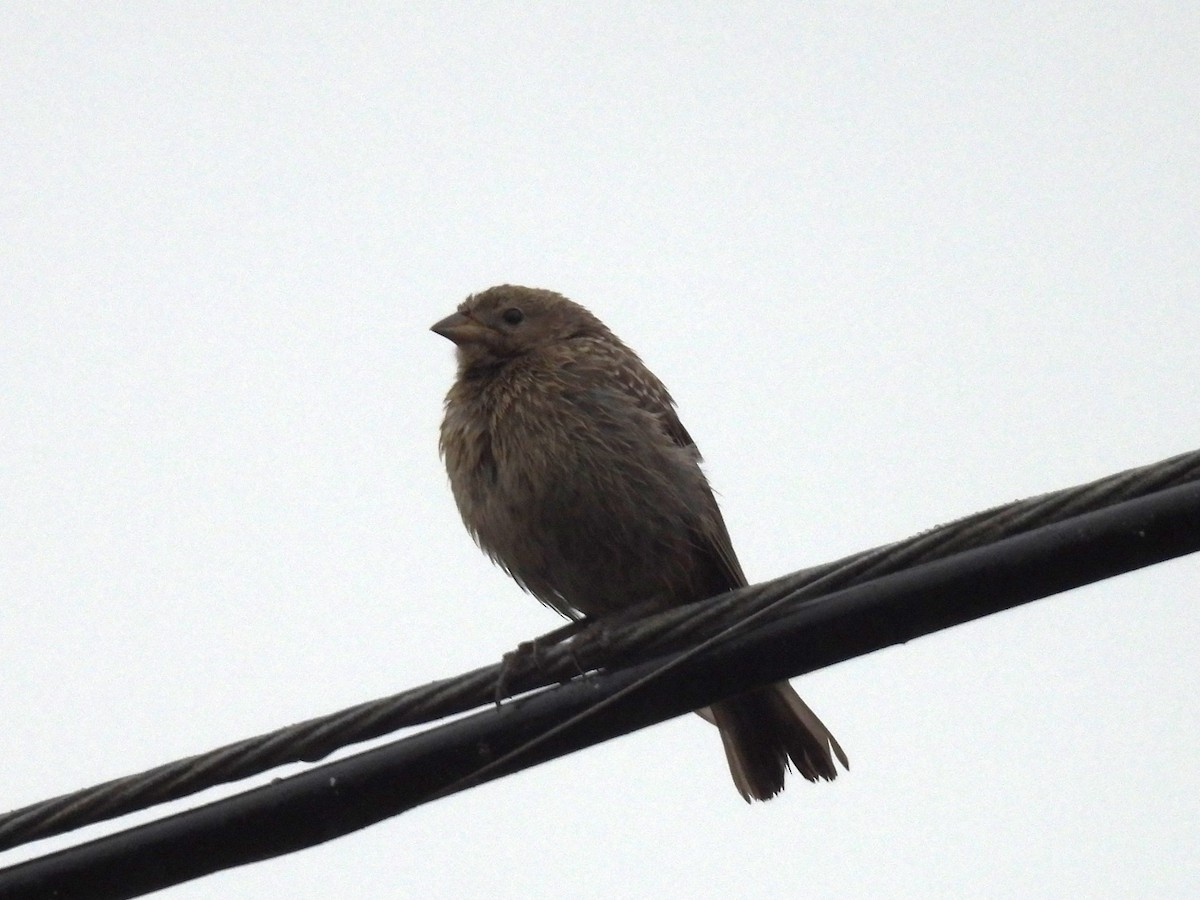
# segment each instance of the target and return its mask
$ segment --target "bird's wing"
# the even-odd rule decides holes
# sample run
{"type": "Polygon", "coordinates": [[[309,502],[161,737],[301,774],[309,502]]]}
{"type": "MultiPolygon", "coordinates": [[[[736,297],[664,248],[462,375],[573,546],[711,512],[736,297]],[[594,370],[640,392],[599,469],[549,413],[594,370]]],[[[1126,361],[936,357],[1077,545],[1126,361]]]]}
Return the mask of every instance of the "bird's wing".
{"type": "MultiPolygon", "coordinates": [[[[602,371],[643,410],[654,414],[671,440],[694,454],[695,463],[698,468],[703,458],[695,442],[678,417],[674,401],[666,387],[633,352],[624,346],[598,340],[590,350],[590,362],[602,364],[602,371]]],[[[696,541],[710,556],[730,589],[745,586],[748,582],[733,548],[732,541],[715,497],[706,482],[704,503],[707,508],[697,517],[696,541]]]]}
{"type": "Polygon", "coordinates": [[[613,382],[641,408],[655,415],[670,438],[681,447],[692,447],[699,461],[700,455],[693,439],[681,422],[677,414],[674,401],[664,384],[645,366],[637,355],[623,345],[613,343],[607,340],[597,340],[589,351],[593,362],[602,364],[605,376],[613,382]]]}
{"type": "Polygon", "coordinates": [[[749,584],[733,549],[732,542],[718,505],[710,490],[707,495],[711,505],[710,515],[704,517],[704,528],[698,536],[704,544],[711,552],[714,559],[728,583],[728,589],[734,589],[749,584]]]}

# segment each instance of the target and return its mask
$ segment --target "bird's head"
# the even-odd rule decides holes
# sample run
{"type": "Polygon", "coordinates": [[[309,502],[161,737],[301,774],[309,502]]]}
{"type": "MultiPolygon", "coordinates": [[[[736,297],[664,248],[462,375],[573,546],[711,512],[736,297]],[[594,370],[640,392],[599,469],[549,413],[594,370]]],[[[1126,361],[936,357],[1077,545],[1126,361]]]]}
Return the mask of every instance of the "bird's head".
{"type": "Polygon", "coordinates": [[[511,285],[500,285],[469,296],[454,313],[433,325],[430,330],[456,343],[460,370],[495,366],[550,345],[580,337],[609,335],[607,328],[585,308],[552,291],[511,285]]]}

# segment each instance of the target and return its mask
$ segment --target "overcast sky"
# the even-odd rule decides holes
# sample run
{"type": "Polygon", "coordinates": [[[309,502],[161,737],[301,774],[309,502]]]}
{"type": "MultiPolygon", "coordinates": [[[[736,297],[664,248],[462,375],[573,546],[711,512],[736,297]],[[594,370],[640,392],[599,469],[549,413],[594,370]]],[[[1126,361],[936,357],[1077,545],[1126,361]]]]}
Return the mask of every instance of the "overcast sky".
{"type": "MultiPolygon", "coordinates": [[[[442,398],[454,374],[450,344],[426,330],[470,292],[504,281],[557,289],[592,308],[665,380],[703,452],[746,572],[757,581],[888,541],[976,510],[1200,448],[1200,14],[1187,2],[1070,5],[790,3],[328,5],[188,4],[7,5],[0,37],[0,721],[0,808],[12,808],[478,666],[559,623],[476,550],[459,521],[435,447],[442,398]]],[[[324,846],[170,889],[168,897],[850,897],[1179,896],[1200,894],[1197,558],[1183,558],[813,674],[796,685],[849,752],[853,770],[833,784],[794,783],[774,802],[747,807],[732,788],[716,732],[692,715],[417,810],[324,846]]],[[[0,855],[1,865],[80,840],[74,835],[0,855]]]]}

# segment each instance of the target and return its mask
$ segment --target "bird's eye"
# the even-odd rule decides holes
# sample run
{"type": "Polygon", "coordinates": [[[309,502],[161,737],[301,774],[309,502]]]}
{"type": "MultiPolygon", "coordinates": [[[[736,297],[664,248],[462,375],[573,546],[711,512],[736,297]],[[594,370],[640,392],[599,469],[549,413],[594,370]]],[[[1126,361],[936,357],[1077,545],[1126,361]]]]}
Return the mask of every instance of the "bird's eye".
{"type": "Polygon", "coordinates": [[[508,325],[516,325],[521,323],[524,318],[524,314],[521,309],[514,307],[506,310],[502,313],[502,318],[508,325]]]}

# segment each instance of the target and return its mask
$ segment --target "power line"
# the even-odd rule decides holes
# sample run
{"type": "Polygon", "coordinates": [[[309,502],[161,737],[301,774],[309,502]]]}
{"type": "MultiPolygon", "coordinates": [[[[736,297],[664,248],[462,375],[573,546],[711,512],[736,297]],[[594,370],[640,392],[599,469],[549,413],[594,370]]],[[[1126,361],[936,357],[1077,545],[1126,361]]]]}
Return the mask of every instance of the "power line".
{"type": "MultiPolygon", "coordinates": [[[[620,659],[650,659],[626,669],[607,671],[213,804],[0,871],[2,896],[46,896],[50,887],[63,892],[56,896],[128,897],[214,871],[322,842],[448,793],[676,715],[757,685],[796,675],[1098,579],[1200,549],[1200,453],[1194,453],[1062,491],[981,513],[897,543],[638,622],[583,634],[566,645],[547,648],[537,663],[526,658],[511,674],[510,685],[521,690],[620,659]],[[713,641],[700,652],[678,650],[713,641]]],[[[297,727],[311,736],[303,753],[332,749],[339,722],[355,720],[358,731],[400,718],[402,723],[488,702],[501,669],[494,666],[297,727]]],[[[174,766],[211,776],[219,751],[146,773],[162,787],[174,766]]],[[[285,739],[295,728],[233,746],[266,741],[276,755],[298,752],[285,739]]],[[[32,821],[39,805],[6,817],[4,823],[32,821]]],[[[55,802],[59,823],[81,794],[55,802]]]]}

